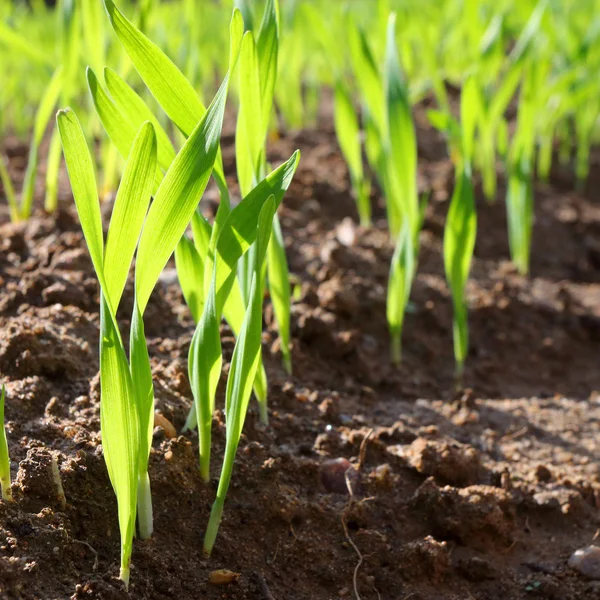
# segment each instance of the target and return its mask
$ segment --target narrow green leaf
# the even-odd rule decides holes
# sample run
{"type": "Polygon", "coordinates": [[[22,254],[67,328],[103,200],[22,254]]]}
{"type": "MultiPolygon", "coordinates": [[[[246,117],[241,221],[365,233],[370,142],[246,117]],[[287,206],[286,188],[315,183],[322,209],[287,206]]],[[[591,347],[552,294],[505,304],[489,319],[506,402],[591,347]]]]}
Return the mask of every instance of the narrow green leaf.
{"type": "Polygon", "coordinates": [[[475,148],[475,137],[477,126],[482,114],[482,99],[480,90],[475,77],[469,77],[462,87],[461,94],[461,114],[462,142],[464,158],[469,165],[473,162],[475,148]]]}
{"type": "Polygon", "coordinates": [[[213,258],[209,250],[204,269],[212,268],[212,275],[205,299],[204,310],[193,337],[188,360],[190,380],[195,402],[198,423],[200,462],[201,475],[206,482],[210,476],[210,449],[212,414],[214,409],[216,387],[220,376],[222,360],[219,326],[224,307],[235,283],[237,262],[256,240],[258,219],[265,202],[272,196],[278,206],[293,177],[300,157],[297,150],[289,160],[274,171],[254,188],[243,201],[232,210],[222,224],[214,227],[211,242],[215,246],[213,258]]]}
{"type": "Polygon", "coordinates": [[[353,178],[358,181],[362,179],[363,173],[360,138],[360,130],[357,113],[353,105],[351,95],[345,84],[338,80],[335,87],[334,104],[334,121],[337,139],[353,178]]]}
{"type": "Polygon", "coordinates": [[[102,223],[96,181],[93,166],[93,162],[80,124],[74,112],[70,109],[58,111],[57,118],[57,123],[60,133],[65,159],[75,203],[88,249],[97,275],[102,287],[106,288],[104,276],[104,249],[102,223]]]}
{"type": "Polygon", "coordinates": [[[473,189],[470,177],[463,169],[456,174],[456,183],[447,218],[444,234],[444,263],[446,275],[452,294],[454,310],[454,348],[457,365],[457,374],[461,375],[468,348],[468,328],[466,303],[464,295],[471,264],[475,243],[477,222],[473,189]]]}
{"type": "Polygon", "coordinates": [[[170,139],[168,135],[154,114],[140,96],[112,69],[105,67],[104,72],[104,77],[108,91],[123,116],[135,127],[140,128],[145,121],[150,121],[154,128],[157,140],[157,156],[160,167],[166,172],[174,159],[176,154],[170,139]]]}
{"type": "Polygon", "coordinates": [[[259,66],[254,38],[252,32],[246,32],[242,42],[239,61],[240,65],[239,74],[239,93],[240,105],[238,119],[236,126],[236,164],[241,193],[244,197],[256,185],[261,166],[266,130],[263,126],[261,114],[261,96],[259,72],[259,66]]]}
{"type": "Polygon", "coordinates": [[[122,14],[111,0],[103,0],[113,29],[143,80],[168,116],[186,135],[190,135],[206,111],[192,85],[176,66],[159,47],[150,40],[122,14]]]}
{"type": "Polygon", "coordinates": [[[139,451],[137,469],[138,486],[137,491],[137,499],[139,532],[141,539],[148,539],[152,536],[153,528],[152,502],[151,497],[150,483],[148,475],[148,463],[154,427],[154,392],[151,368],[144,328],[143,316],[135,299],[130,334],[130,368],[136,409],[139,425],[139,451]]]}
{"type": "Polygon", "coordinates": [[[117,193],[107,237],[104,262],[107,267],[105,274],[105,293],[109,301],[109,305],[116,311],[120,301],[147,212],[153,185],[153,176],[156,172],[156,138],[152,124],[147,121],[141,128],[133,143],[117,193]]]}
{"type": "Polygon", "coordinates": [[[350,93],[343,81],[337,81],[334,96],[334,122],[338,143],[348,165],[353,188],[356,195],[357,207],[361,224],[368,227],[371,223],[371,207],[369,197],[369,183],[365,180],[362,160],[361,133],[357,114],[353,105],[350,93]]]}
{"type": "Polygon", "coordinates": [[[407,89],[398,58],[398,54],[395,38],[395,13],[389,16],[386,49],[385,94],[386,98],[387,120],[389,130],[390,164],[388,164],[386,178],[389,183],[389,191],[386,191],[388,206],[388,216],[390,231],[393,236],[398,235],[404,219],[408,219],[413,232],[415,232],[418,219],[417,162],[417,149],[416,136],[407,89]]]}
{"type": "Polygon", "coordinates": [[[134,391],[126,355],[121,342],[117,327],[103,294],[101,294],[100,380],[101,384],[101,397],[100,410],[103,454],[106,462],[110,479],[117,498],[120,534],[121,538],[121,568],[120,577],[127,585],[129,578],[129,572],[136,513],[139,451],[140,445],[140,431],[134,396],[134,391]]]}
{"type": "Polygon", "coordinates": [[[93,68],[100,72],[105,62],[105,35],[104,16],[102,13],[102,3],[98,0],[88,1],[81,2],[83,31],[88,55],[93,68]]]}
{"type": "Polygon", "coordinates": [[[271,233],[271,224],[273,223],[277,204],[274,197],[270,196],[264,204],[258,219],[258,230],[255,234],[256,241],[250,299],[243,326],[236,343],[229,373],[226,392],[226,412],[227,435],[226,447],[217,494],[212,510],[204,541],[204,553],[210,555],[215,542],[232,473],[235,457],[248,407],[252,386],[259,363],[261,349],[262,307],[264,284],[262,280],[263,265],[271,233]]]}
{"type": "Polygon", "coordinates": [[[143,313],[155,284],[160,274],[192,218],[210,177],[218,150],[228,86],[228,76],[226,76],[211,105],[176,157],[166,174],[156,194],[147,218],[140,241],[136,266],[136,292],[141,312],[143,313]]]}
{"type": "Polygon", "coordinates": [[[268,255],[267,265],[269,285],[269,291],[277,323],[283,360],[287,372],[291,374],[292,370],[291,353],[290,349],[291,291],[288,268],[285,250],[285,245],[278,217],[274,216],[272,228],[272,237],[268,247],[268,255]]]}
{"type": "Polygon", "coordinates": [[[278,67],[279,37],[278,14],[278,0],[267,0],[265,6],[260,29],[256,40],[260,82],[261,110],[261,122],[264,129],[263,135],[266,135],[272,109],[275,85],[277,77],[278,67]]]}
{"type": "Polygon", "coordinates": [[[401,362],[401,341],[404,319],[409,299],[416,268],[416,261],[413,237],[408,221],[405,221],[398,237],[390,268],[387,298],[387,318],[391,337],[392,361],[397,364],[401,362]]]}
{"type": "Polygon", "coordinates": [[[54,73],[48,85],[45,90],[37,110],[34,125],[34,129],[23,186],[20,212],[21,218],[26,219],[30,217],[35,187],[38,163],[38,151],[49,121],[54,110],[60,94],[63,83],[62,70],[60,66],[54,73]]]}
{"type": "Polygon", "coordinates": [[[379,132],[384,132],[386,128],[385,107],[385,98],[382,78],[366,37],[363,31],[358,26],[351,17],[348,22],[348,42],[353,69],[353,73],[356,79],[359,89],[372,117],[374,124],[379,132]]]}
{"type": "Polygon", "coordinates": [[[11,221],[16,222],[20,220],[19,207],[10,176],[4,160],[2,156],[0,156],[0,178],[9,207],[11,221]]]}
{"type": "Polygon", "coordinates": [[[177,273],[181,289],[187,304],[192,314],[195,323],[197,323],[201,317],[204,304],[204,299],[203,295],[204,287],[204,263],[198,251],[192,242],[184,235],[180,240],[175,251],[175,258],[177,273]]]}
{"type": "Polygon", "coordinates": [[[11,486],[10,459],[7,439],[6,434],[4,413],[6,393],[5,385],[3,383],[0,392],[0,484],[3,501],[13,502],[11,486]]]}
{"type": "Polygon", "coordinates": [[[262,207],[268,196],[273,195],[278,206],[291,182],[301,155],[297,150],[288,161],[284,163],[261,182],[233,209],[224,224],[217,241],[216,250],[219,265],[216,276],[216,290],[219,297],[222,293],[224,284],[235,269],[238,260],[254,241],[256,236],[256,223],[262,207]]]}

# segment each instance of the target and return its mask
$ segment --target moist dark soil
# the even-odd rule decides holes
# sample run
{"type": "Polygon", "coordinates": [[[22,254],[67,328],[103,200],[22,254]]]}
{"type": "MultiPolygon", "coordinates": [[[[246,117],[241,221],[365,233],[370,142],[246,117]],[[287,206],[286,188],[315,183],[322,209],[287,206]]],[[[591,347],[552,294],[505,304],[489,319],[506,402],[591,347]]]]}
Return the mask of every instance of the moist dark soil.
{"type": "MultiPolygon", "coordinates": [[[[376,220],[372,229],[359,228],[347,171],[327,118],[314,130],[285,134],[270,143],[272,163],[285,159],[298,146],[304,155],[280,213],[296,290],[293,306],[293,377],[284,373],[269,300],[265,307],[264,356],[269,378],[270,425],[261,427],[255,404],[248,415],[218,540],[210,560],[202,555],[202,541],[217,483],[226,434],[221,410],[213,418],[214,451],[210,486],[200,482],[196,433],[180,434],[191,404],[186,359],[194,325],[169,264],[154,293],[145,318],[155,386],[157,418],[150,465],[156,533],[150,541],[135,541],[129,595],[118,580],[119,546],[116,504],[102,455],[99,419],[98,340],[98,287],[63,172],[58,215],[46,216],[40,210],[26,224],[10,225],[4,201],[0,214],[0,374],[7,387],[6,416],[16,503],[0,502],[0,597],[24,599],[208,599],[297,600],[572,599],[600,598],[600,582],[585,578],[566,564],[572,552],[591,543],[600,525],[600,394],[600,207],[592,200],[594,187],[576,194],[568,169],[556,168],[549,184],[535,184],[536,215],[530,277],[520,277],[509,263],[502,176],[496,205],[478,201],[479,229],[469,292],[471,346],[461,391],[455,388],[450,299],[441,257],[444,220],[454,179],[442,140],[418,113],[420,187],[432,192],[421,240],[419,270],[405,327],[401,367],[391,366],[385,315],[386,282],[392,249],[378,192],[373,192],[376,220]],[[222,569],[232,572],[218,585],[213,572],[222,569]],[[64,493],[56,485],[56,466],[64,493]]],[[[18,190],[26,158],[26,147],[8,138],[3,144],[18,190]]],[[[233,136],[224,136],[225,165],[234,185],[233,136]]],[[[129,283],[120,315],[122,330],[127,333],[133,292],[129,283]]],[[[223,325],[226,373],[233,348],[233,336],[223,325]]],[[[207,191],[206,214],[214,210],[215,192],[207,191]]]]}

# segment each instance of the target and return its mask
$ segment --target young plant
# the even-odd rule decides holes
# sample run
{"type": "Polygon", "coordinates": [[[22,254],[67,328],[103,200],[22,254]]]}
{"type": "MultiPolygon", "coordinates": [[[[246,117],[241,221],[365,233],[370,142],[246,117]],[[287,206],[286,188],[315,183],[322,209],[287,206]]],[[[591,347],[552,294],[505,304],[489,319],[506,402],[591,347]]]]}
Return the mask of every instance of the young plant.
{"type": "Polygon", "coordinates": [[[27,220],[31,213],[38,166],[38,158],[39,148],[48,124],[57,103],[60,93],[63,80],[62,68],[60,66],[54,73],[48,85],[40,103],[36,114],[33,134],[23,186],[18,214],[18,220],[27,220]]]}
{"type": "Polygon", "coordinates": [[[386,52],[386,83],[385,87],[386,115],[388,130],[388,142],[382,154],[383,175],[388,196],[395,199],[394,203],[388,205],[388,217],[390,221],[390,231],[400,227],[390,269],[387,302],[387,317],[390,330],[392,361],[397,364],[401,361],[401,340],[404,317],[415,273],[418,254],[419,235],[422,219],[422,213],[419,209],[417,186],[417,156],[416,139],[406,84],[399,64],[395,38],[395,14],[389,17],[386,52]]]}
{"type": "Polygon", "coordinates": [[[334,121],[337,139],[349,169],[352,188],[355,194],[360,223],[365,227],[369,227],[371,223],[370,182],[364,171],[362,159],[362,147],[359,121],[352,100],[351,94],[344,82],[340,80],[336,84],[334,98],[334,121]]]}
{"type": "MultiPolygon", "coordinates": [[[[112,403],[117,407],[102,420],[103,440],[109,472],[118,499],[122,541],[121,577],[127,582],[137,501],[140,537],[148,537],[152,532],[152,516],[149,482],[147,470],[152,430],[153,390],[149,359],[144,334],[143,315],[152,291],[161,272],[189,223],[212,172],[217,157],[229,77],[226,77],[211,105],[191,131],[187,141],[172,162],[157,189],[156,137],[151,123],[145,123],[140,131],[151,132],[153,153],[144,163],[144,175],[139,177],[140,169],[128,166],[140,162],[145,154],[136,151],[141,134],[131,144],[130,156],[115,204],[104,255],[97,192],[89,153],[80,127],[71,112],[60,113],[58,119],[66,159],[78,210],[102,290],[101,384],[104,381],[101,406],[112,403]],[[138,247],[136,264],[134,310],[132,320],[129,362],[124,352],[115,318],[116,309],[136,246],[138,247]],[[145,203],[132,201],[139,188],[129,183],[129,168],[143,181],[145,203]],[[124,453],[123,444],[127,447],[128,459],[116,461],[111,457],[124,453]],[[117,240],[113,246],[121,254],[111,260],[111,239],[117,240]],[[115,278],[119,282],[112,294],[108,287],[115,278]],[[147,212],[150,195],[155,188],[154,201],[147,212]],[[129,260],[123,260],[124,246],[129,252],[129,260]]],[[[107,9],[117,15],[114,5],[107,0],[107,9]]],[[[241,36],[241,29],[233,27],[232,34],[241,36]]],[[[240,47],[235,36],[231,47],[240,47]]]]}
{"type": "Polygon", "coordinates": [[[378,179],[385,197],[390,234],[395,239],[399,237],[405,218],[414,236],[418,221],[419,211],[417,189],[417,155],[416,136],[408,90],[398,57],[396,42],[396,20],[394,12],[388,17],[384,66],[379,68],[373,52],[363,31],[350,18],[348,28],[350,53],[353,70],[364,104],[365,149],[368,160],[378,179]]]}
{"type": "MultiPolygon", "coordinates": [[[[235,346],[227,382],[225,407],[226,423],[226,447],[216,499],[213,504],[204,540],[204,553],[210,555],[215,542],[223,511],[225,499],[230,482],[235,458],[245,419],[252,389],[252,385],[258,367],[261,348],[263,292],[264,286],[264,265],[276,207],[275,199],[272,194],[264,204],[259,214],[253,257],[253,272],[249,300],[243,325],[235,346]]],[[[219,245],[217,245],[217,257],[215,261],[215,273],[219,266],[219,245]]],[[[225,228],[222,233],[223,241],[227,240],[229,230],[225,228]]]]}
{"type": "MultiPolygon", "coordinates": [[[[141,424],[140,394],[134,384],[135,370],[130,368],[116,319],[116,314],[150,199],[152,179],[148,176],[155,170],[156,144],[153,128],[149,123],[141,129],[134,143],[115,202],[106,244],[104,242],[96,182],[91,158],[82,129],[72,110],[58,112],[57,121],[76,206],[88,248],[100,285],[100,340],[101,428],[104,455],[112,485],[117,497],[121,544],[121,579],[128,585],[131,554],[135,523],[141,448],[145,437],[141,424]]],[[[135,344],[131,349],[133,356],[135,344]]]]}
{"type": "Polygon", "coordinates": [[[533,222],[533,175],[536,147],[537,118],[540,90],[545,80],[545,70],[539,68],[539,65],[531,65],[525,72],[521,88],[516,131],[511,142],[507,161],[508,183],[506,201],[509,241],[511,256],[513,262],[521,274],[526,275],[529,269],[531,241],[533,222]]]}
{"type": "Polygon", "coordinates": [[[0,154],[0,181],[2,184],[9,208],[9,214],[12,222],[16,222],[20,220],[20,214],[18,201],[10,177],[4,158],[0,154]]]}
{"type": "MultiPolygon", "coordinates": [[[[206,110],[202,105],[190,83],[164,53],[122,15],[110,0],[105,1],[113,28],[147,86],[165,111],[184,135],[189,135],[195,121],[202,118],[206,110]]],[[[141,99],[133,97],[132,90],[126,91],[123,81],[119,82],[107,71],[105,75],[112,97],[112,101],[96,83],[90,86],[98,112],[107,131],[122,154],[127,149],[130,133],[125,135],[140,114],[145,114],[149,110],[143,107],[141,99]]],[[[229,197],[219,151],[216,160],[213,175],[219,189],[221,201],[213,229],[205,222],[197,231],[208,226],[209,238],[216,240],[222,223],[228,216],[230,209],[229,197]]],[[[236,335],[240,330],[244,315],[244,306],[239,285],[235,280],[230,295],[222,312],[236,335]]],[[[233,14],[230,27],[231,34],[229,71],[232,72],[237,62],[242,40],[243,26],[240,12],[236,10],[233,14]]],[[[200,446],[201,470],[204,479],[208,478],[208,460],[201,457],[210,455],[210,427],[202,429],[200,446]]],[[[254,388],[260,406],[266,406],[267,385],[265,373],[261,363],[257,373],[254,388]]],[[[204,300],[210,280],[210,266],[204,267],[206,282],[196,282],[194,313],[197,319],[200,298],[204,300]],[[197,285],[204,286],[202,290],[197,289],[197,285]]],[[[204,244],[192,258],[203,262],[212,261],[211,255],[215,249],[204,244]]],[[[195,402],[186,423],[186,429],[191,429],[202,417],[197,414],[195,402]]],[[[191,268],[198,271],[201,267],[183,259],[178,261],[178,267],[182,269],[191,268]]],[[[211,397],[214,407],[214,389],[210,388],[195,389],[194,397],[204,393],[211,397]]],[[[203,361],[203,354],[194,356],[190,348],[190,378],[195,369],[194,360],[203,361]]],[[[180,273],[180,281],[191,281],[187,273],[180,273]]],[[[159,158],[161,154],[161,139],[168,138],[159,134],[159,158]]],[[[191,225],[202,223],[194,217],[191,225]]],[[[179,259],[186,250],[180,247],[179,259]]],[[[169,160],[168,151],[165,151],[165,161],[169,160]]],[[[186,241],[179,241],[182,246],[186,241]]]]}
{"type": "Polygon", "coordinates": [[[11,487],[10,460],[5,426],[4,415],[6,392],[4,384],[3,383],[0,393],[0,482],[2,497],[5,501],[12,502],[13,500],[11,487]]]}
{"type": "Polygon", "coordinates": [[[474,140],[476,125],[476,108],[478,101],[478,91],[474,79],[470,79],[464,84],[461,96],[461,152],[456,165],[455,185],[445,225],[443,251],[445,272],[450,287],[453,305],[453,328],[454,350],[456,365],[456,384],[461,386],[464,365],[468,352],[468,313],[465,295],[465,290],[470,270],[475,243],[477,224],[471,166],[474,153],[474,140]]]}
{"type": "Polygon", "coordinates": [[[300,154],[296,151],[289,160],[274,171],[253,188],[237,207],[220,220],[218,213],[209,244],[208,260],[205,264],[205,300],[202,315],[195,331],[190,348],[189,363],[190,378],[195,404],[200,442],[200,471],[204,480],[208,482],[210,475],[211,430],[215,401],[216,388],[221,374],[222,356],[219,327],[225,305],[236,280],[237,261],[249,250],[256,238],[256,225],[262,206],[273,195],[277,208],[289,185],[297,167],[300,154]]]}
{"type": "Polygon", "coordinates": [[[387,298],[387,318],[391,339],[391,359],[394,364],[400,364],[402,355],[401,344],[404,318],[416,269],[416,252],[414,240],[409,223],[405,221],[397,240],[390,267],[387,298]]]}
{"type": "MultiPolygon", "coordinates": [[[[239,100],[240,104],[236,132],[236,162],[241,194],[245,197],[256,184],[264,178],[267,172],[266,142],[272,110],[278,63],[279,41],[278,0],[267,0],[259,30],[256,36],[249,28],[244,36],[240,53],[239,76],[239,100]]],[[[291,372],[290,332],[291,292],[284,242],[278,217],[274,215],[273,233],[267,256],[268,285],[279,334],[284,365],[287,371],[291,372]]],[[[252,250],[240,263],[238,271],[244,299],[248,304],[253,268],[252,250]]],[[[260,406],[264,423],[268,419],[265,402],[260,406]]]]}

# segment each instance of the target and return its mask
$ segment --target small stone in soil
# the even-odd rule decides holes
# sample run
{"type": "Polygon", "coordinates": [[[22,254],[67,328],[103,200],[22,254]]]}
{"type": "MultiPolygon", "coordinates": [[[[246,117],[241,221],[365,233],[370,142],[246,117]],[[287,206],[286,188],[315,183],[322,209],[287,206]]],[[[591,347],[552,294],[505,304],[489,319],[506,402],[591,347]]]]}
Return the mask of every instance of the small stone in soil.
{"type": "Polygon", "coordinates": [[[345,458],[329,459],[322,463],[320,470],[320,479],[326,491],[332,493],[346,494],[351,492],[355,494],[358,484],[358,472],[352,464],[345,458]]]}
{"type": "Polygon", "coordinates": [[[600,579],[600,547],[593,545],[577,550],[573,553],[568,561],[568,565],[589,579],[600,579]]]}

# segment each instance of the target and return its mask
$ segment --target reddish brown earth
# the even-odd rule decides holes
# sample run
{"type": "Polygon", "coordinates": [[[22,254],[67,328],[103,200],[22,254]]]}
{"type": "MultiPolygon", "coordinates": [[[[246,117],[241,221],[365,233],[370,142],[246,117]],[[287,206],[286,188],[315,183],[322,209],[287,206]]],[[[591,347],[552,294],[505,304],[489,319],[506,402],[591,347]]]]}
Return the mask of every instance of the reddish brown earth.
{"type": "MultiPolygon", "coordinates": [[[[61,213],[49,218],[40,212],[25,225],[9,225],[4,202],[0,214],[0,373],[8,389],[6,413],[16,504],[0,503],[0,597],[40,599],[190,599],[322,600],[349,598],[396,600],[455,599],[500,600],[530,598],[562,600],[600,598],[600,583],[585,579],[566,565],[573,550],[591,543],[599,526],[600,328],[600,210],[591,193],[575,194],[570,177],[557,170],[550,185],[536,185],[536,213],[531,278],[517,276],[508,261],[503,202],[480,206],[476,256],[469,288],[471,347],[462,392],[454,393],[450,303],[441,260],[443,224],[453,176],[440,138],[420,124],[420,186],[434,190],[423,232],[420,264],[404,338],[404,361],[400,369],[390,366],[385,316],[385,292],[391,250],[380,208],[372,231],[357,228],[347,172],[328,122],[319,130],[287,135],[271,146],[273,163],[300,147],[304,156],[281,213],[291,268],[299,287],[293,307],[293,378],[282,370],[268,302],[263,346],[270,384],[270,427],[261,429],[254,406],[248,416],[220,534],[211,560],[202,556],[202,540],[216,486],[224,439],[223,414],[215,414],[212,485],[202,485],[197,468],[197,436],[189,433],[169,440],[164,428],[156,428],[150,466],[154,497],[155,535],[151,541],[135,541],[129,597],[118,580],[119,544],[115,502],[102,456],[99,428],[98,359],[98,287],[64,180],[61,213]],[[210,584],[209,573],[224,568],[240,575],[230,584],[210,584]],[[50,473],[55,459],[67,500],[62,503],[50,473]],[[351,496],[339,470],[349,460],[351,496]]],[[[194,325],[170,270],[157,288],[147,312],[146,328],[153,367],[157,408],[180,432],[191,403],[186,357],[194,325]]],[[[6,142],[13,176],[21,179],[24,162],[22,146],[6,142]]],[[[120,324],[126,332],[133,293],[129,286],[120,324]]],[[[224,351],[229,360],[233,347],[232,335],[224,328],[224,351]]],[[[232,172],[231,136],[224,140],[225,161],[232,172]]]]}

